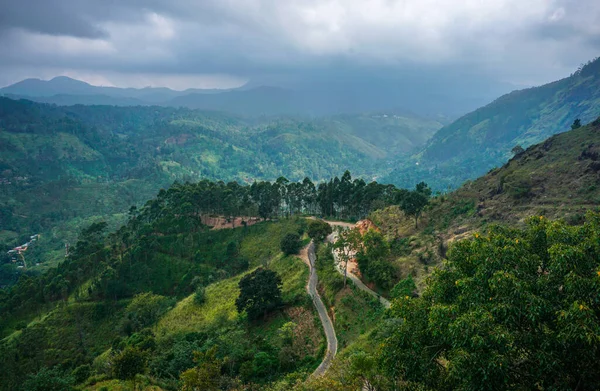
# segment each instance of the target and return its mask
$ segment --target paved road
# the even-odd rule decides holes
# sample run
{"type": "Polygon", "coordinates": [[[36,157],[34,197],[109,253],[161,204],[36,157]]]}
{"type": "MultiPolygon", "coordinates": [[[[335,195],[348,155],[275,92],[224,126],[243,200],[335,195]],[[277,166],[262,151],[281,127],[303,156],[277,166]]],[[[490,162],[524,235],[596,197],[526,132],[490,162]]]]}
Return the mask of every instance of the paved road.
{"type": "MultiPolygon", "coordinates": [[[[380,295],[372,290],[368,287],[355,275],[348,270],[347,271],[347,277],[360,289],[364,291],[378,299],[382,305],[386,308],[390,308],[391,305],[390,301],[380,295]]],[[[338,253],[334,249],[333,254],[335,260],[336,268],[340,274],[344,274],[339,262],[338,261],[338,253]]],[[[326,238],[329,242],[334,243],[337,239],[337,232],[334,232],[326,238]]],[[[335,223],[327,222],[332,225],[336,225],[335,223]]]]}
{"type": "Polygon", "coordinates": [[[327,343],[327,350],[323,359],[323,360],[317,369],[313,372],[312,376],[320,376],[324,374],[331,364],[337,352],[338,343],[334,327],[332,322],[317,290],[318,278],[315,267],[316,256],[314,243],[312,240],[305,250],[303,250],[302,255],[303,260],[309,265],[310,273],[307,288],[307,292],[312,298],[318,313],[325,332],[327,343]]]}

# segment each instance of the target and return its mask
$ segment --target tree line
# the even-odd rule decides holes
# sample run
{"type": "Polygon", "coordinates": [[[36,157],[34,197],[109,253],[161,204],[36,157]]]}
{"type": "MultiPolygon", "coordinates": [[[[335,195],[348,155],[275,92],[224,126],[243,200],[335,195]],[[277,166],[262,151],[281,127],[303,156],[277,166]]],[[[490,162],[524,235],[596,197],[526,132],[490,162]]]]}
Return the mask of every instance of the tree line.
{"type": "MultiPolygon", "coordinates": [[[[187,219],[191,229],[201,229],[202,221],[197,218],[207,215],[225,216],[230,219],[238,217],[256,217],[268,219],[306,214],[340,219],[355,220],[367,217],[372,211],[392,205],[398,205],[409,215],[418,219],[432,193],[426,183],[419,183],[414,191],[399,189],[392,185],[385,185],[373,181],[368,183],[362,178],[352,179],[351,172],[347,171],[339,178],[335,177],[326,182],[316,184],[308,178],[298,182],[289,181],[286,177],[280,177],[274,182],[265,181],[255,182],[250,185],[241,185],[236,182],[230,182],[203,180],[196,183],[176,183],[167,190],[161,190],[156,198],[147,202],[140,212],[138,218],[139,222],[150,222],[167,215],[187,219]]],[[[135,207],[131,212],[137,214],[135,207]]]]}

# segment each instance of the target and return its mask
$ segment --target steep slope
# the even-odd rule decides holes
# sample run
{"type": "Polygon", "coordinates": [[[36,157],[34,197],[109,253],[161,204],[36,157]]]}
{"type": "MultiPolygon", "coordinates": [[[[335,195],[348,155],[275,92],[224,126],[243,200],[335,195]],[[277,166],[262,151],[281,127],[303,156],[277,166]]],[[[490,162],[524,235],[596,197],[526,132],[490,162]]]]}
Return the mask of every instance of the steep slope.
{"type": "Polygon", "coordinates": [[[554,134],[567,130],[577,117],[584,123],[591,121],[600,114],[600,58],[586,65],[569,77],[543,86],[514,92],[503,96],[490,104],[464,116],[451,124],[439,130],[420,153],[414,155],[409,159],[401,159],[396,169],[385,179],[389,182],[399,185],[408,185],[424,180],[438,190],[456,187],[466,180],[471,179],[483,174],[491,168],[503,164],[508,158],[513,147],[520,145],[525,148],[554,134]]]}
{"type": "Polygon", "coordinates": [[[465,213],[453,222],[454,226],[465,224],[476,227],[491,223],[502,223],[517,224],[530,215],[542,215],[548,218],[563,218],[572,223],[577,223],[581,221],[586,210],[596,209],[600,199],[600,117],[586,126],[550,137],[542,143],[534,145],[516,156],[500,168],[495,169],[473,182],[468,182],[459,189],[448,196],[445,202],[437,202],[430,212],[432,219],[452,215],[452,210],[462,205],[465,213]]]}
{"type": "Polygon", "coordinates": [[[178,223],[180,213],[167,208],[152,216],[147,215],[155,207],[147,206],[137,218],[133,217],[126,226],[107,236],[101,226],[96,226],[81,236],[70,257],[59,267],[42,276],[23,280],[22,285],[6,291],[0,289],[0,364],[0,390],[30,390],[22,385],[24,379],[45,367],[56,369],[67,381],[87,387],[118,377],[113,370],[117,356],[129,347],[144,352],[146,380],[167,390],[178,389],[179,374],[196,365],[193,352],[214,348],[225,367],[223,381],[261,384],[281,380],[287,375],[294,375],[293,379],[304,377],[316,368],[324,351],[324,339],[304,289],[309,272],[299,259],[281,254],[279,244],[282,236],[304,230],[302,220],[287,220],[225,230],[212,230],[197,224],[193,228],[178,223]],[[235,301],[239,293],[238,283],[242,277],[260,265],[266,265],[281,278],[283,305],[265,318],[251,323],[237,311],[235,301]]]}
{"type": "Polygon", "coordinates": [[[472,237],[475,232],[486,232],[491,225],[523,226],[526,219],[532,216],[541,216],[545,219],[563,219],[569,224],[581,224],[587,211],[596,211],[600,202],[600,117],[588,125],[553,136],[541,143],[531,146],[501,167],[492,170],[476,180],[467,182],[457,190],[447,194],[434,197],[420,219],[419,227],[415,228],[414,219],[406,216],[396,205],[374,212],[370,217],[382,231],[392,247],[398,249],[397,255],[390,260],[396,270],[394,283],[410,274],[422,288],[430,269],[443,259],[449,246],[457,240],[472,237]]]}

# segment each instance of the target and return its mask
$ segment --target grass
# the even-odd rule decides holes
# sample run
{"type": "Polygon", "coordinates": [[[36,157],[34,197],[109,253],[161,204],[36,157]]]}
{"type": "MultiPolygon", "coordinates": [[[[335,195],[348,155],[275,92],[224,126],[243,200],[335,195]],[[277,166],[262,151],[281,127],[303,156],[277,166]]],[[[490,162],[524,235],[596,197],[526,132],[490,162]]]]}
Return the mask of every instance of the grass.
{"type": "Polygon", "coordinates": [[[375,328],[383,316],[384,308],[375,298],[355,287],[350,281],[344,289],[343,278],[335,269],[332,256],[326,246],[321,245],[318,254],[317,271],[319,279],[319,290],[326,306],[330,309],[330,312],[338,340],[339,348],[341,350],[355,342],[361,335],[375,328]]]}
{"type": "Polygon", "coordinates": [[[239,317],[235,305],[235,300],[239,294],[238,284],[243,275],[241,275],[212,284],[207,287],[205,291],[206,299],[205,303],[199,306],[193,301],[194,293],[182,300],[158,322],[155,328],[156,337],[162,337],[175,334],[182,334],[197,331],[202,331],[236,321],[239,317]]]}
{"type": "MultiPolygon", "coordinates": [[[[194,294],[190,295],[182,300],[158,322],[155,328],[156,335],[162,337],[177,334],[205,331],[234,323],[239,320],[239,315],[235,306],[235,301],[239,294],[238,284],[245,273],[207,286],[205,291],[206,299],[202,305],[195,304],[193,299],[194,294]]],[[[302,303],[306,296],[305,287],[308,276],[308,270],[298,258],[291,256],[285,257],[279,254],[270,263],[270,268],[279,274],[283,282],[282,295],[284,302],[290,304],[302,303]]]]}

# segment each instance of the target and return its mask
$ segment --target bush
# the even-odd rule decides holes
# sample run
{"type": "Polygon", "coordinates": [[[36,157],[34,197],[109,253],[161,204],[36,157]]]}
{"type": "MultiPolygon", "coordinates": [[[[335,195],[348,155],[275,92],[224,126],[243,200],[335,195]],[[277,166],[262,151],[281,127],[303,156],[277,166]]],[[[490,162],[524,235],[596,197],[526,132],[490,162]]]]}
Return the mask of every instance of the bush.
{"type": "Polygon", "coordinates": [[[120,353],[115,356],[113,360],[113,373],[116,378],[123,380],[133,379],[136,375],[145,371],[146,363],[146,354],[137,348],[127,347],[120,353]]]}
{"type": "Polygon", "coordinates": [[[324,221],[320,220],[311,220],[308,224],[308,236],[316,242],[320,242],[325,240],[328,235],[332,233],[332,228],[329,224],[324,221]]]}
{"type": "Polygon", "coordinates": [[[408,296],[408,297],[412,297],[416,289],[416,285],[411,275],[398,282],[391,291],[391,296],[393,299],[400,298],[408,296]]]}
{"type": "Polygon", "coordinates": [[[203,286],[199,286],[196,290],[194,294],[194,303],[199,306],[205,303],[206,298],[205,293],[205,289],[203,286]]]}
{"type": "Polygon", "coordinates": [[[280,243],[280,248],[283,253],[287,255],[297,254],[301,247],[301,243],[299,235],[292,233],[287,233],[282,239],[280,243]]]}
{"type": "Polygon", "coordinates": [[[282,281],[278,274],[270,270],[260,268],[243,277],[239,283],[240,294],[236,301],[236,309],[241,313],[245,311],[251,321],[261,316],[266,317],[267,313],[282,306],[283,302],[281,296],[282,281]]]}
{"type": "Polygon", "coordinates": [[[82,365],[78,367],[72,372],[72,376],[74,377],[76,383],[78,384],[82,383],[89,378],[89,377],[91,373],[91,369],[90,365],[85,364],[87,365],[82,365]]]}
{"type": "Polygon", "coordinates": [[[71,376],[67,376],[56,368],[49,369],[47,368],[43,368],[34,375],[30,375],[27,380],[23,384],[23,391],[73,391],[73,386],[76,380],[71,376]]]}
{"type": "Polygon", "coordinates": [[[173,304],[174,300],[163,296],[157,295],[148,292],[136,295],[126,309],[126,319],[122,327],[126,334],[131,334],[155,323],[173,304]]]}

